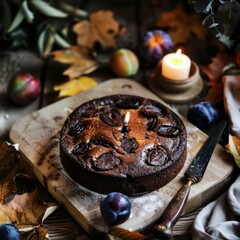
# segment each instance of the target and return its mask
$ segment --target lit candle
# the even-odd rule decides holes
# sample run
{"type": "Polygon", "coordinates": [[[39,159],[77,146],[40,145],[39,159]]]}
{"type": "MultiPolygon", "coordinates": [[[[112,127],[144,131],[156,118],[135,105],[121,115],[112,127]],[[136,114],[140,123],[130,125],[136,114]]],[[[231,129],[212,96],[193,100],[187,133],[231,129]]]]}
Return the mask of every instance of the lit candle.
{"type": "Polygon", "coordinates": [[[123,127],[122,129],[122,133],[128,133],[129,131],[128,123],[130,119],[130,114],[128,111],[125,116],[123,127]]]}
{"type": "Polygon", "coordinates": [[[162,60],[162,76],[169,79],[174,80],[183,80],[188,78],[189,76],[191,64],[191,61],[189,57],[184,54],[182,54],[180,49],[175,53],[171,53],[164,56],[162,60]]]}

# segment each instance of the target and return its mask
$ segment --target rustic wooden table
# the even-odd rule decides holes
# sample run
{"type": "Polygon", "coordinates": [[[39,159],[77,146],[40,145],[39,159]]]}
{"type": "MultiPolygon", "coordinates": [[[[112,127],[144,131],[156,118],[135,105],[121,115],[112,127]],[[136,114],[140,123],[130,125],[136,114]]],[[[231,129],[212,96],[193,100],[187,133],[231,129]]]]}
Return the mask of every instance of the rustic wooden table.
{"type": "MultiPolygon", "coordinates": [[[[47,60],[39,57],[35,50],[20,49],[15,51],[8,51],[0,52],[0,140],[5,140],[9,141],[9,132],[14,122],[21,117],[26,115],[55,102],[59,100],[58,93],[53,91],[53,86],[60,83],[64,82],[65,78],[63,77],[62,73],[66,66],[52,60],[51,58],[47,60]],[[41,79],[42,86],[42,90],[38,99],[27,106],[19,107],[12,103],[7,95],[7,87],[10,80],[16,75],[23,72],[29,72],[41,79]]],[[[114,16],[127,30],[125,34],[119,40],[118,47],[122,47],[131,49],[138,53],[139,44],[142,34],[149,30],[153,29],[155,23],[163,10],[160,5],[153,5],[148,1],[143,0],[133,1],[135,0],[123,1],[100,0],[96,1],[83,1],[90,13],[100,9],[110,10],[114,12],[114,16]]],[[[142,65],[139,72],[131,79],[140,83],[149,89],[149,78],[154,70],[151,67],[142,65]]],[[[117,77],[110,71],[108,65],[95,71],[90,76],[96,79],[99,84],[104,81],[117,77]]],[[[196,98],[189,102],[178,104],[171,104],[175,108],[185,117],[190,105],[200,100],[206,92],[206,84],[201,92],[196,98]]],[[[87,235],[76,225],[77,232],[74,239],[89,239],[87,235]]],[[[197,63],[203,60],[195,57],[198,54],[190,49],[189,54],[197,63]]],[[[74,222],[74,220],[64,212],[64,217],[74,222]]],[[[192,239],[187,231],[188,236],[185,235],[182,239],[192,239]]],[[[82,1],[75,1],[76,6],[82,1]]],[[[205,60],[210,60],[208,56],[205,60]]],[[[63,239],[68,239],[65,235],[63,239]]],[[[73,239],[72,235],[69,239],[73,239]]]]}
{"type": "MultiPolygon", "coordinates": [[[[0,139],[8,139],[8,134],[13,122],[26,114],[59,100],[58,93],[53,91],[53,86],[60,83],[63,83],[65,79],[62,74],[63,70],[66,69],[66,65],[62,65],[56,62],[51,59],[47,60],[39,57],[35,50],[19,49],[19,50],[7,52],[0,52],[1,56],[0,61],[0,102],[0,139]],[[25,107],[20,107],[13,104],[7,95],[7,89],[8,83],[13,77],[22,72],[28,72],[39,77],[42,83],[42,91],[40,97],[33,103],[25,107]]],[[[139,43],[142,36],[147,30],[152,30],[162,11],[163,11],[160,5],[151,5],[148,1],[136,1],[132,0],[128,1],[120,1],[114,2],[106,0],[102,0],[98,1],[86,1],[88,13],[100,10],[111,10],[114,14],[114,18],[126,28],[126,33],[118,40],[118,48],[122,47],[130,49],[138,53],[139,49],[139,43]]],[[[144,86],[149,87],[149,75],[153,72],[153,68],[142,64],[140,70],[132,79],[143,84],[144,86]]],[[[100,83],[108,79],[111,79],[117,77],[109,70],[108,66],[101,68],[89,75],[93,77],[100,83]]],[[[189,52],[189,56],[195,61],[202,62],[201,56],[197,56],[197,51],[192,51],[191,47],[182,46],[189,52]]],[[[194,102],[183,104],[176,104],[175,106],[180,110],[181,114],[186,115],[187,107],[194,102]]],[[[210,60],[209,56],[206,55],[206,61],[210,60]]],[[[198,96],[195,101],[199,100],[201,96],[198,96]]],[[[80,1],[75,1],[75,3],[80,1]]]]}

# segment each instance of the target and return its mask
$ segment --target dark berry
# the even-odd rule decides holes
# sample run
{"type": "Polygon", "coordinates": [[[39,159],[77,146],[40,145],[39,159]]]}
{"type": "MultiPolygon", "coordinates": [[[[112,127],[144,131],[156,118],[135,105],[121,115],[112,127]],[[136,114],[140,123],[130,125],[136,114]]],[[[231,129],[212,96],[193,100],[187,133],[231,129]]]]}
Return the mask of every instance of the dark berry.
{"type": "Polygon", "coordinates": [[[110,170],[114,168],[120,164],[121,163],[120,159],[119,159],[111,154],[112,153],[104,153],[93,162],[93,165],[95,169],[103,171],[108,170],[110,170]]]}
{"type": "Polygon", "coordinates": [[[132,138],[124,137],[121,144],[121,147],[124,151],[128,153],[132,153],[136,151],[138,147],[138,144],[135,138],[132,138]]]}
{"type": "Polygon", "coordinates": [[[84,126],[82,125],[74,124],[76,125],[71,126],[68,132],[68,135],[73,136],[75,136],[79,134],[84,130],[84,126]]]}
{"type": "Polygon", "coordinates": [[[204,101],[199,103],[198,103],[190,107],[187,114],[187,118],[188,120],[199,128],[202,129],[204,129],[211,125],[211,124],[217,120],[218,116],[218,112],[216,108],[209,102],[208,101],[204,101]]]}
{"type": "Polygon", "coordinates": [[[159,125],[156,130],[158,135],[160,136],[169,137],[176,137],[179,133],[179,129],[177,127],[165,125],[159,125]]]}
{"type": "Polygon", "coordinates": [[[147,155],[147,161],[150,165],[155,166],[160,166],[164,164],[168,158],[168,155],[165,149],[160,146],[158,146],[158,147],[149,151],[147,155]]]}
{"type": "Polygon", "coordinates": [[[84,154],[84,153],[88,151],[89,147],[89,144],[88,144],[84,142],[82,143],[81,143],[74,148],[72,152],[73,154],[78,155],[84,154]]]}
{"type": "Polygon", "coordinates": [[[141,109],[142,114],[147,117],[154,117],[163,116],[163,112],[161,108],[158,106],[150,104],[145,104],[147,105],[144,105],[141,109]]]}
{"type": "Polygon", "coordinates": [[[18,240],[20,239],[20,235],[19,231],[14,225],[10,224],[1,224],[0,227],[0,239],[3,240],[18,240]]]}
{"type": "Polygon", "coordinates": [[[100,119],[105,123],[108,125],[113,126],[121,126],[123,124],[124,118],[123,120],[123,115],[116,109],[112,109],[101,113],[100,115],[100,119]]]}
{"type": "Polygon", "coordinates": [[[117,192],[110,192],[106,197],[101,200],[100,207],[101,213],[106,222],[110,225],[115,225],[120,224],[124,222],[129,218],[131,211],[131,203],[128,197],[121,193],[117,192]]]}

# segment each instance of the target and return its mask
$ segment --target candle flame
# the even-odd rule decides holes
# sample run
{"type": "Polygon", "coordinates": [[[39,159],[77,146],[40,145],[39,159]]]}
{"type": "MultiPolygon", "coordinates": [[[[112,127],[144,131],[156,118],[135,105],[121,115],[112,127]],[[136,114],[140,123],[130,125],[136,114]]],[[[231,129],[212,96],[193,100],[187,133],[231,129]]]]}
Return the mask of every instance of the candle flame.
{"type": "Polygon", "coordinates": [[[179,60],[181,56],[181,49],[178,49],[176,53],[176,60],[179,60]]]}
{"type": "Polygon", "coordinates": [[[126,124],[129,122],[130,118],[130,114],[131,113],[127,112],[125,117],[124,122],[126,124]]]}

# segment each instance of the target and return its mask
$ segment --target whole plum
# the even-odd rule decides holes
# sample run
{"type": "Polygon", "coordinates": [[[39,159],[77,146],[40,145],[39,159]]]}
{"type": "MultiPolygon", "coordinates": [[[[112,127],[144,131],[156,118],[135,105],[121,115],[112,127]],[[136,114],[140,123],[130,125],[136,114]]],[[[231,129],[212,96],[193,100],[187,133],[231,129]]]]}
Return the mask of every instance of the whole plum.
{"type": "Polygon", "coordinates": [[[111,70],[118,76],[121,77],[127,77],[132,76],[136,74],[139,68],[139,61],[135,53],[132,51],[128,49],[117,49],[112,55],[109,62],[111,70]]]}
{"type": "Polygon", "coordinates": [[[149,31],[144,34],[140,45],[140,56],[148,63],[153,65],[163,58],[163,56],[174,51],[174,44],[171,37],[167,32],[160,30],[156,30],[152,31],[149,31]]]}
{"type": "Polygon", "coordinates": [[[128,197],[121,193],[117,192],[110,192],[106,197],[101,200],[100,207],[101,213],[106,222],[110,225],[115,225],[120,224],[124,222],[129,218],[131,211],[131,203],[128,197]]]}
{"type": "Polygon", "coordinates": [[[3,240],[18,240],[20,239],[20,235],[19,231],[14,225],[7,223],[3,224],[1,224],[0,227],[0,239],[3,240]]]}
{"type": "Polygon", "coordinates": [[[14,103],[21,106],[26,105],[31,103],[39,96],[41,89],[41,85],[40,80],[36,77],[28,73],[23,73],[18,75],[10,81],[8,88],[8,94],[14,103]]]}
{"type": "Polygon", "coordinates": [[[207,101],[204,101],[200,102],[191,106],[188,111],[187,115],[187,119],[192,123],[202,130],[206,128],[216,121],[219,115],[219,114],[217,110],[212,104],[211,102],[207,101]]]}

